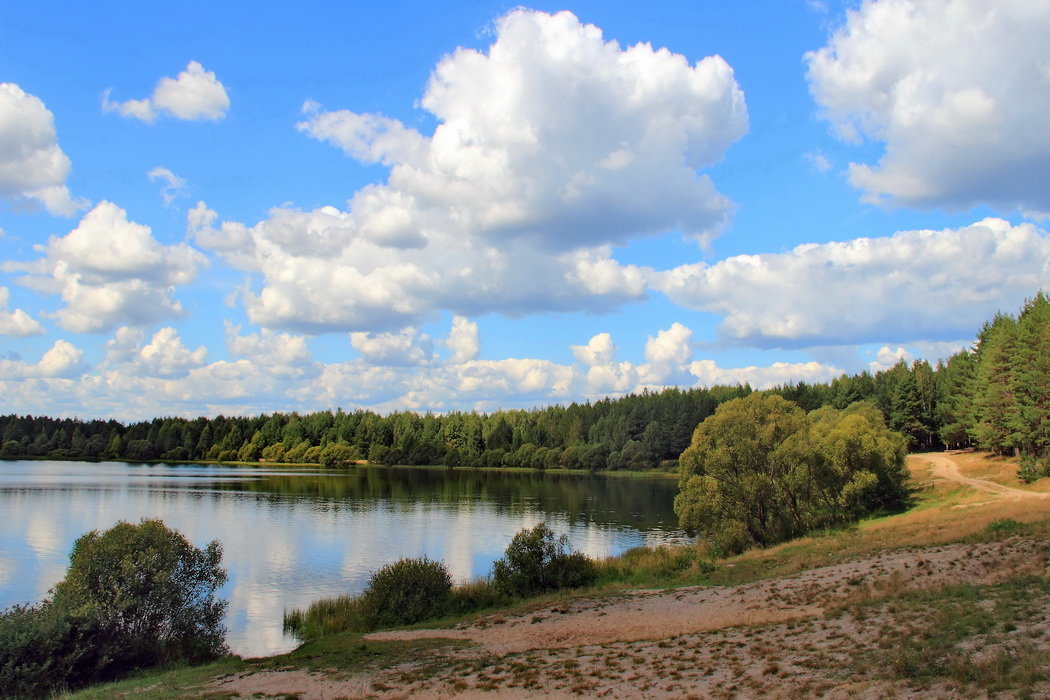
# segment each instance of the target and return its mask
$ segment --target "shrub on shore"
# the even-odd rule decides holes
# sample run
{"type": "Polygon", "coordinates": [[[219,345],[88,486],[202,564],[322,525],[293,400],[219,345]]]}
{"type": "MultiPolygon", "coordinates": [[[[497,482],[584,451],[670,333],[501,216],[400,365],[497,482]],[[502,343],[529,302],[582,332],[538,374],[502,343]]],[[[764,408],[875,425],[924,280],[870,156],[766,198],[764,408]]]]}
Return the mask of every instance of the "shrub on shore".
{"type": "Polygon", "coordinates": [[[402,559],[373,573],[368,585],[360,596],[344,596],[316,601],[305,609],[285,612],[284,629],[304,641],[339,632],[366,632],[381,628],[413,624],[448,616],[469,614],[506,604],[513,598],[521,598],[555,590],[589,585],[597,579],[598,568],[595,562],[581,553],[569,551],[566,536],[558,537],[543,523],[516,534],[501,560],[496,562],[493,577],[456,587],[451,586],[451,576],[442,563],[425,559],[402,559]]]}
{"type": "Polygon", "coordinates": [[[210,660],[226,652],[222,622],[226,602],[215,600],[214,591],[226,581],[226,573],[220,566],[221,546],[215,541],[202,550],[195,548],[179,533],[167,528],[160,520],[144,520],[138,525],[122,522],[103,533],[92,531],[79,538],[74,545],[66,578],[54,587],[51,598],[35,606],[15,606],[0,613],[0,688],[5,696],[42,696],[96,682],[118,678],[132,670],[186,662],[194,663],[210,660]]]}
{"type": "Polygon", "coordinates": [[[543,522],[530,529],[524,529],[516,534],[505,552],[505,556],[494,563],[493,582],[498,592],[513,596],[524,597],[558,589],[581,587],[593,583],[597,575],[597,570],[593,561],[581,553],[568,551],[568,536],[556,537],[553,531],[543,522]]]}

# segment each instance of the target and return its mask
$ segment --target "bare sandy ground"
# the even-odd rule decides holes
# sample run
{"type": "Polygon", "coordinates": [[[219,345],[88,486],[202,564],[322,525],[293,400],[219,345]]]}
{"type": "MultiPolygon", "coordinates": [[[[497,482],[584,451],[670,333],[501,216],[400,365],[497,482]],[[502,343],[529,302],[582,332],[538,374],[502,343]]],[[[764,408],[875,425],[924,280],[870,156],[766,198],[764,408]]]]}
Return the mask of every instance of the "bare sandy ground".
{"type": "MultiPolygon", "coordinates": [[[[493,615],[453,629],[380,632],[367,636],[373,640],[451,639],[462,644],[401,667],[349,676],[293,670],[239,675],[212,683],[208,691],[259,697],[292,695],[303,700],[368,697],[618,697],[897,697],[914,691],[898,683],[857,673],[852,664],[879,644],[879,635],[895,623],[890,609],[865,620],[837,613],[854,602],[892,596],[903,591],[928,589],[949,584],[989,584],[1026,574],[1047,576],[1049,547],[1046,542],[1017,538],[992,543],[947,545],[886,552],[851,562],[808,570],[793,576],[733,586],[631,591],[612,598],[582,599],[514,615],[493,615]]],[[[933,465],[933,474],[992,494],[993,499],[1046,497],[962,475],[949,456],[924,455],[933,465]]],[[[1041,640],[1050,655],[1050,598],[1019,633],[1041,640]]],[[[923,689],[922,697],[958,697],[958,688],[947,685],[923,689]]],[[[1050,686],[1034,689],[1038,696],[1050,697],[1050,686]]]]}

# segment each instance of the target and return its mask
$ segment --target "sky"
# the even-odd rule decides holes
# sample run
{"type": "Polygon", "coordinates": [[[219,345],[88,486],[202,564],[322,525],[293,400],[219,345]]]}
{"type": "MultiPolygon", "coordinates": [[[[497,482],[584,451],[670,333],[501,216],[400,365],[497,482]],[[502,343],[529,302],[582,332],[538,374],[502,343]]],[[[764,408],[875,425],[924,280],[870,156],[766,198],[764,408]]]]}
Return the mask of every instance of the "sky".
{"type": "Polygon", "coordinates": [[[935,361],[970,345],[982,323],[1050,287],[1050,3],[1037,0],[774,0],[750,2],[576,2],[522,6],[498,2],[425,3],[59,2],[0,4],[0,413],[119,419],[326,410],[488,411],[591,400],[649,389],[745,383],[760,388],[887,368],[902,359],[935,361]]]}

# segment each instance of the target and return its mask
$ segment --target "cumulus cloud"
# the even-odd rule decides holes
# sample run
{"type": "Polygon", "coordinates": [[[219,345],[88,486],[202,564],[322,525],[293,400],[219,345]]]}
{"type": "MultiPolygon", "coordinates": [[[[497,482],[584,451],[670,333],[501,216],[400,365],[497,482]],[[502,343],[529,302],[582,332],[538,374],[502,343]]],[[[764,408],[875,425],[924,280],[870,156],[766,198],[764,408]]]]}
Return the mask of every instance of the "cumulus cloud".
{"type": "Polygon", "coordinates": [[[872,374],[887,370],[891,368],[903,360],[906,364],[914,359],[914,355],[905,348],[899,346],[895,348],[888,346],[882,346],[877,352],[874,360],[869,363],[867,368],[872,374]]]}
{"type": "Polygon", "coordinates": [[[689,372],[696,377],[698,386],[729,385],[746,384],[757,390],[772,388],[776,386],[796,384],[801,381],[812,384],[828,382],[844,374],[842,370],[832,366],[816,362],[796,363],[776,362],[767,367],[751,366],[740,368],[720,368],[713,360],[701,360],[690,363],[689,372]]]}
{"type": "Polygon", "coordinates": [[[83,361],[83,351],[64,340],[56,340],[52,347],[43,354],[39,362],[32,364],[17,359],[0,359],[0,380],[11,380],[41,378],[72,378],[81,376],[87,369],[83,361]]]}
{"type": "Polygon", "coordinates": [[[601,333],[592,337],[586,345],[580,346],[574,345],[570,347],[576,360],[581,364],[588,367],[608,364],[612,362],[616,349],[610,333],[601,333]]]}
{"type": "MultiPolygon", "coordinates": [[[[162,329],[149,338],[138,328],[120,328],[106,346],[106,359],[94,373],[83,366],[80,351],[61,340],[37,365],[14,360],[0,360],[0,387],[9,410],[59,413],[69,405],[81,416],[110,416],[128,419],[159,415],[256,414],[261,403],[273,410],[308,411],[339,407],[378,410],[494,410],[500,408],[527,408],[547,403],[584,400],[662,386],[653,382],[656,371],[680,377],[679,386],[750,383],[756,389],[800,381],[825,381],[842,373],[834,367],[815,363],[778,363],[768,367],[721,368],[709,360],[693,360],[689,329],[677,323],[649,338],[646,364],[613,361],[609,334],[599,334],[578,348],[592,348],[575,364],[561,364],[538,358],[473,359],[471,351],[460,354],[460,360],[419,364],[377,364],[365,357],[329,364],[311,361],[302,337],[268,332],[242,335],[239,327],[228,324],[227,343],[234,360],[207,362],[202,348],[190,351],[171,328],[162,329]]],[[[458,318],[449,337],[464,335],[476,346],[476,327],[458,318]]]]}
{"type": "Polygon", "coordinates": [[[227,221],[217,228],[206,206],[191,221],[198,243],[222,254],[232,265],[263,276],[262,290],[244,297],[253,323],[315,332],[335,330],[385,332],[416,325],[439,309],[466,316],[494,311],[514,315],[547,311],[608,310],[645,296],[645,270],[615,262],[611,247],[637,237],[677,229],[702,242],[717,234],[732,212],[732,205],[698,169],[715,163],[747,129],[746,106],[730,67],[717,55],[692,64],[682,56],[643,43],[624,49],[566,11],[555,15],[518,9],[497,21],[495,42],[484,52],[460,48],[440,61],[419,104],[438,121],[430,137],[383,115],[330,111],[308,102],[300,129],[309,136],[334,144],[358,161],[389,165],[388,181],[354,192],[346,212],[330,206],[307,212],[280,207],[254,227],[227,221]]]}
{"type": "Polygon", "coordinates": [[[164,246],[155,239],[149,227],[128,220],[126,211],[104,200],[86,214],[74,230],[64,237],[52,237],[47,244],[37,247],[46,257],[31,263],[5,263],[4,270],[30,272],[21,282],[40,291],[60,294],[66,305],[55,314],[63,329],[78,332],[104,331],[119,325],[143,325],[183,314],[183,307],[174,297],[174,286],[190,282],[206,261],[202,254],[185,244],[164,246]]]}
{"type": "Polygon", "coordinates": [[[34,319],[21,309],[8,310],[10,294],[8,288],[0,286],[0,335],[18,337],[23,337],[37,335],[44,333],[44,329],[39,322],[34,319]]]}
{"type": "Polygon", "coordinates": [[[154,334],[148,343],[144,342],[144,334],[137,328],[121,327],[107,344],[105,364],[112,369],[117,369],[126,374],[167,378],[186,376],[190,370],[202,367],[206,364],[207,350],[203,345],[192,351],[183,343],[176,330],[171,327],[162,328],[154,334]]]}
{"type": "Polygon", "coordinates": [[[645,357],[648,363],[641,367],[643,381],[647,384],[659,385],[684,383],[684,369],[693,355],[692,338],[692,330],[680,323],[674,322],[670,328],[658,332],[655,337],[649,337],[645,346],[645,357]]]}
{"type": "Polygon", "coordinates": [[[433,342],[430,337],[414,328],[408,327],[395,332],[385,333],[350,332],[350,344],[361,356],[366,361],[371,364],[394,366],[414,366],[430,364],[435,358],[433,342]]]}
{"type": "Polygon", "coordinates": [[[446,348],[452,352],[451,356],[447,360],[449,364],[459,364],[476,359],[480,351],[480,343],[478,327],[476,323],[459,316],[453,316],[452,325],[449,336],[443,343],[446,348]]]}
{"type": "Polygon", "coordinates": [[[183,120],[194,121],[208,120],[217,121],[225,117],[230,101],[225,88],[213,72],[206,71],[198,61],[190,61],[185,69],[174,78],[164,77],[159,80],[151,96],[143,99],[133,99],[122,102],[114,102],[110,100],[111,89],[105,92],[102,99],[103,111],[114,111],[125,117],[134,118],[151,124],[161,114],[183,120]]]}
{"type": "Polygon", "coordinates": [[[877,164],[853,163],[848,173],[853,185],[863,190],[867,201],[922,207],[966,208],[984,203],[1004,211],[1025,210],[1050,211],[1050,191],[1044,185],[1050,178],[1050,51],[1050,4],[1025,0],[867,0],[857,9],[848,12],[845,24],[832,34],[826,47],[806,55],[811,91],[826,118],[843,139],[860,142],[863,138],[885,143],[885,153],[877,164]]]}
{"type": "Polygon", "coordinates": [[[295,377],[302,377],[313,373],[316,368],[304,337],[286,333],[278,333],[268,329],[263,329],[258,333],[240,335],[241,327],[226,321],[226,341],[229,352],[235,357],[246,358],[280,376],[295,377]]]}
{"type": "Polygon", "coordinates": [[[162,199],[166,205],[170,206],[176,199],[184,194],[186,190],[186,181],[165,167],[158,166],[150,170],[147,175],[150,181],[159,181],[162,183],[161,190],[161,195],[162,199]]]}
{"type": "Polygon", "coordinates": [[[786,253],[736,256],[710,265],[702,263],[684,265],[654,276],[654,284],[678,304],[723,315],[719,334],[729,341],[760,346],[804,346],[928,340],[949,340],[966,337],[998,311],[1013,309],[1034,291],[1050,285],[1050,236],[1032,224],[1013,225],[1002,219],[990,218],[959,229],[904,231],[885,238],[860,238],[852,241],[801,245],[786,253]]]}
{"type": "Polygon", "coordinates": [[[81,200],[74,200],[65,184],[71,169],[71,161],[58,145],[52,114],[40,99],[23,91],[19,86],[11,83],[0,83],[0,196],[16,202],[33,202],[43,205],[52,215],[71,216],[87,204],[81,200]]]}

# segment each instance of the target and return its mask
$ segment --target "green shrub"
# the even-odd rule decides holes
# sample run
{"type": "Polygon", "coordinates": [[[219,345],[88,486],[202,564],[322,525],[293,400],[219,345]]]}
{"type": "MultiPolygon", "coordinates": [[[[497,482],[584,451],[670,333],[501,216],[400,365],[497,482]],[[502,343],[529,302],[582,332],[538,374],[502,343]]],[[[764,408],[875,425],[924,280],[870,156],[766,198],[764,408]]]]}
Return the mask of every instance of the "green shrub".
{"type": "Polygon", "coordinates": [[[1037,463],[1035,458],[1030,455],[1025,455],[1021,458],[1018,472],[1018,476],[1023,483],[1030,484],[1045,476],[1043,467],[1037,463]]]}
{"type": "Polygon", "coordinates": [[[160,519],[144,520],[138,525],[121,522],[105,532],[90,531],[75,542],[66,577],[53,588],[53,605],[79,616],[95,614],[112,621],[113,630],[124,646],[126,663],[131,667],[145,667],[174,661],[201,662],[215,658],[226,652],[222,622],[226,603],[215,599],[214,593],[226,580],[226,573],[219,565],[222,555],[220,543],[214,541],[202,550],[196,548],[179,533],[167,528],[160,519]]]}
{"type": "Polygon", "coordinates": [[[1024,528],[1023,524],[1013,519],[1006,518],[993,521],[986,526],[986,531],[993,535],[1005,537],[1009,537],[1020,534],[1024,528]]]}
{"type": "Polygon", "coordinates": [[[106,624],[98,615],[71,615],[47,602],[32,606],[15,606],[0,613],[0,693],[5,697],[40,697],[95,682],[108,680],[119,675],[122,652],[111,626],[106,624]]]}
{"type": "Polygon", "coordinates": [[[173,662],[209,660],[225,652],[221,622],[226,603],[213,599],[214,590],[224,582],[227,574],[218,566],[222,551],[216,541],[201,551],[158,520],[145,520],[137,526],[122,522],[104,533],[90,532],[75,542],[66,577],[52,590],[52,598],[34,606],[16,606],[0,613],[0,695],[37,697],[119,677],[133,670],[173,662]]]}
{"type": "Polygon", "coordinates": [[[364,615],[374,622],[374,626],[393,626],[411,624],[440,616],[446,612],[452,587],[450,574],[443,564],[425,557],[421,559],[403,558],[374,572],[361,598],[364,615]]]}
{"type": "Polygon", "coordinates": [[[507,595],[524,597],[562,588],[579,587],[593,583],[597,576],[597,569],[592,560],[581,554],[568,551],[568,536],[556,537],[553,531],[543,522],[530,529],[524,529],[516,534],[505,552],[505,556],[494,563],[493,582],[497,592],[507,595]]]}

